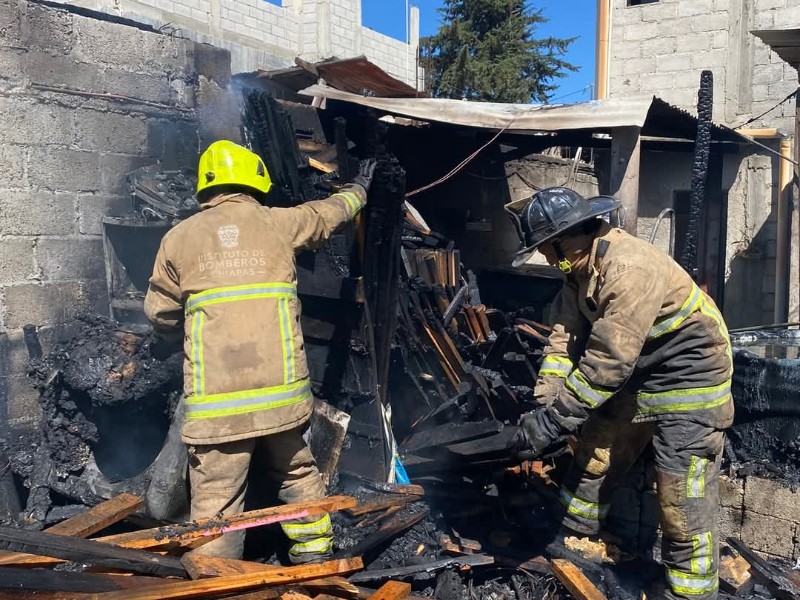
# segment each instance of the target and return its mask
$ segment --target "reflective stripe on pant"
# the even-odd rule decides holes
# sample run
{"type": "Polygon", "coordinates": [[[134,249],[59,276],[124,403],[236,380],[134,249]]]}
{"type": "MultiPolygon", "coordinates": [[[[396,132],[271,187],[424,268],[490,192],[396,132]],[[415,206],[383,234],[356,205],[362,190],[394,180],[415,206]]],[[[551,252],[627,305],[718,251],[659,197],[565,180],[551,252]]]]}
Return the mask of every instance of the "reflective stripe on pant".
{"type": "MultiPolygon", "coordinates": [[[[259,453],[261,469],[258,475],[275,481],[278,488],[278,499],[285,504],[323,498],[325,491],[315,462],[302,436],[302,428],[296,428],[288,431],[261,437],[220,444],[189,447],[189,469],[191,492],[191,520],[213,517],[218,514],[229,515],[243,512],[247,483],[247,476],[254,450],[259,453]]],[[[328,549],[332,542],[332,533],[327,515],[316,515],[284,523],[288,526],[324,521],[329,526],[314,529],[322,532],[318,535],[303,533],[301,552],[295,548],[300,540],[290,538],[293,542],[290,552],[292,562],[308,562],[312,557],[326,554],[325,550],[318,551],[317,546],[325,545],[328,549]],[[325,540],[311,547],[310,542],[325,540]]],[[[198,549],[199,554],[228,558],[242,558],[245,531],[228,533],[198,549]]]]}
{"type": "Polygon", "coordinates": [[[659,422],[654,440],[654,449],[663,536],[662,556],[667,572],[668,596],[675,599],[710,600],[717,597],[718,581],[718,483],[721,458],[724,446],[724,433],[711,427],[687,420],[659,422]]]}
{"type": "Polygon", "coordinates": [[[564,525],[576,531],[591,535],[599,533],[601,522],[607,512],[612,493],[630,468],[636,461],[652,437],[653,427],[651,423],[633,424],[632,420],[636,412],[636,402],[632,395],[622,393],[613,397],[601,407],[593,411],[581,430],[573,460],[564,479],[560,500],[565,513],[563,520],[564,525]]]}
{"type": "Polygon", "coordinates": [[[660,519],[663,535],[662,557],[666,568],[667,597],[673,600],[713,600],[717,596],[718,578],[718,535],[717,531],[719,466],[724,444],[724,432],[686,419],[667,420],[651,423],[629,423],[636,408],[630,397],[617,396],[593,414],[582,429],[572,464],[565,478],[561,500],[565,508],[564,525],[589,535],[598,533],[612,491],[652,438],[656,466],[660,519]]]}

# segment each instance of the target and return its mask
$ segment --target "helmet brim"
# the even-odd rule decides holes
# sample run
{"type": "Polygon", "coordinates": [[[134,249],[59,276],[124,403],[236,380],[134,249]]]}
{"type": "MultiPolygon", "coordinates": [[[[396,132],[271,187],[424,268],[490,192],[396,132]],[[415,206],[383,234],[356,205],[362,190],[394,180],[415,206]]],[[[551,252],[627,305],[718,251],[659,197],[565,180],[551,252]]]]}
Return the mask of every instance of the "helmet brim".
{"type": "MultiPolygon", "coordinates": [[[[587,199],[590,209],[587,213],[570,225],[570,229],[576,226],[595,218],[618,209],[622,206],[621,202],[610,196],[601,195],[587,199]]],[[[539,240],[534,244],[525,247],[517,252],[512,262],[512,266],[517,267],[525,263],[540,245],[558,237],[563,234],[563,231],[556,231],[539,240]]]]}

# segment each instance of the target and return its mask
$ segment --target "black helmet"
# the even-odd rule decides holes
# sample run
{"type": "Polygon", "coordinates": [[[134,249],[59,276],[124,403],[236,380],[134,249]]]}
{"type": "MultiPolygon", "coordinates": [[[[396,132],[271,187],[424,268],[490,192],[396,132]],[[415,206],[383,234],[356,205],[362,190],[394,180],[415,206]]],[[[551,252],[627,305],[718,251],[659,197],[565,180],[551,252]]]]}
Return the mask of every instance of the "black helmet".
{"type": "Polygon", "coordinates": [[[524,261],[530,253],[543,243],[557,237],[566,230],[604,214],[616,210],[621,206],[621,202],[609,196],[598,196],[587,200],[573,190],[563,187],[552,187],[537,192],[529,199],[506,204],[506,210],[511,216],[522,242],[522,248],[517,254],[516,266],[524,261]]]}

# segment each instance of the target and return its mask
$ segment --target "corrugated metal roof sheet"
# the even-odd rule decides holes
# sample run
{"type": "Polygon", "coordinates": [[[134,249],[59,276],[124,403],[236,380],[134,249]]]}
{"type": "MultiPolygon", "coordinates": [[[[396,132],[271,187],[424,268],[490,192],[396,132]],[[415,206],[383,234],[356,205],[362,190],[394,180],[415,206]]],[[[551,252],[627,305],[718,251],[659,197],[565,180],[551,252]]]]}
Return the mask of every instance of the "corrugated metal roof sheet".
{"type": "MultiPolygon", "coordinates": [[[[349,93],[321,85],[314,85],[298,93],[308,96],[317,96],[353,103],[387,113],[424,121],[429,121],[494,130],[505,130],[510,134],[529,134],[575,130],[608,133],[616,127],[641,127],[643,135],[684,139],[694,139],[698,122],[695,116],[654,96],[623,97],[568,105],[540,105],[473,102],[459,100],[424,98],[377,98],[349,93]]],[[[726,127],[714,124],[712,135],[714,140],[747,143],[749,139],[726,127]]]]}
{"type": "Polygon", "coordinates": [[[257,76],[271,79],[291,89],[298,91],[315,84],[321,77],[330,86],[339,90],[361,95],[368,94],[381,97],[404,98],[415,97],[419,94],[414,88],[390,75],[363,56],[347,59],[331,59],[312,64],[297,59],[299,66],[273,71],[259,71],[257,76]]]}
{"type": "Polygon", "coordinates": [[[786,30],[760,30],[751,32],[758,37],[784,60],[800,72],[800,29],[790,29],[786,30]]]}

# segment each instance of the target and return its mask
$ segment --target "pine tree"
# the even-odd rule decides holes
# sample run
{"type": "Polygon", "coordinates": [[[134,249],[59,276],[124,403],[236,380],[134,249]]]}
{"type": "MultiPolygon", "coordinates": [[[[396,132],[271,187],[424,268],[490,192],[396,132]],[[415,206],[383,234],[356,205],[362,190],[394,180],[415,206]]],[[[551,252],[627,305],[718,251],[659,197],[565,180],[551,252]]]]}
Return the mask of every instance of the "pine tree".
{"type": "Polygon", "coordinates": [[[546,102],[550,93],[554,90],[553,80],[564,75],[565,70],[574,71],[578,69],[562,58],[568,46],[575,38],[563,39],[553,38],[533,39],[537,26],[547,21],[541,11],[527,7],[524,0],[444,0],[444,5],[439,11],[443,22],[437,34],[421,41],[422,64],[427,70],[428,88],[433,96],[484,101],[519,103],[546,102]]]}

